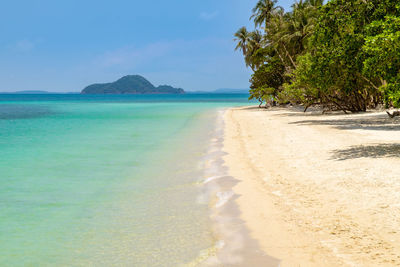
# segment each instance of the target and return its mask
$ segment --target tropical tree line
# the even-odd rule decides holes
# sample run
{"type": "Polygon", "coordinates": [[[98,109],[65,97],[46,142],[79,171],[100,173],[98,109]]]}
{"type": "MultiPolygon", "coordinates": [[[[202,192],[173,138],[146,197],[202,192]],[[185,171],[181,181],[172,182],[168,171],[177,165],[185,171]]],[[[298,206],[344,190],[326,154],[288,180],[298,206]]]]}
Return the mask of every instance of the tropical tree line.
{"type": "Polygon", "coordinates": [[[323,0],[301,0],[294,2],[291,10],[287,12],[277,4],[277,0],[259,0],[253,9],[251,18],[256,28],[251,32],[244,26],[235,33],[236,48],[243,53],[245,64],[254,71],[251,77],[250,98],[260,100],[260,108],[263,103],[272,104],[303,104],[306,110],[309,106],[318,105],[328,110],[341,110],[345,112],[359,112],[382,105],[389,107],[400,107],[400,0],[330,0],[325,5],[323,0]]]}

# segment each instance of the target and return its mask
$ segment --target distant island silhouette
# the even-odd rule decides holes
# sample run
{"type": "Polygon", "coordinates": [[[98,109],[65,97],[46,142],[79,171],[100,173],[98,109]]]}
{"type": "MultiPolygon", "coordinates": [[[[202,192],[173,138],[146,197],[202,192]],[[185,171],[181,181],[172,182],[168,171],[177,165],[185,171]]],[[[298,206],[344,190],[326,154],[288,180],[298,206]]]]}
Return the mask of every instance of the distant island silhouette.
{"type": "Polygon", "coordinates": [[[82,90],[81,94],[182,94],[186,92],[180,88],[175,88],[171,86],[167,85],[161,85],[156,87],[146,79],[139,75],[128,75],[121,78],[116,81],[111,83],[97,84],[93,84],[88,86],[82,90]]]}

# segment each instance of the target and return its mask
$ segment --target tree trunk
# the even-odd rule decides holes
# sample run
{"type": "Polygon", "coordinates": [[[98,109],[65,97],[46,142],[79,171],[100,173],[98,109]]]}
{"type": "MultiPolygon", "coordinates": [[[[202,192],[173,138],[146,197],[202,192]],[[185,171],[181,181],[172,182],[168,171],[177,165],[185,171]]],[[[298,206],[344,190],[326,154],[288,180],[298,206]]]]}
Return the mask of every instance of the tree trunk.
{"type": "Polygon", "coordinates": [[[379,87],[378,87],[373,83],[371,83],[373,82],[364,76],[360,74],[361,78],[362,78],[366,81],[375,89],[379,91],[379,87]]]}
{"type": "Polygon", "coordinates": [[[260,102],[259,107],[260,109],[263,103],[263,100],[260,98],[257,100],[260,102]]]}
{"type": "Polygon", "coordinates": [[[283,58],[279,52],[276,48],[275,46],[274,49],[276,53],[277,53],[279,57],[282,62],[282,63],[285,67],[286,69],[286,65],[283,58]]]}
{"type": "Polygon", "coordinates": [[[286,47],[283,42],[282,45],[286,53],[286,54],[289,58],[291,62],[295,69],[297,68],[297,67],[293,59],[290,55],[287,49],[286,48],[286,47]]]}

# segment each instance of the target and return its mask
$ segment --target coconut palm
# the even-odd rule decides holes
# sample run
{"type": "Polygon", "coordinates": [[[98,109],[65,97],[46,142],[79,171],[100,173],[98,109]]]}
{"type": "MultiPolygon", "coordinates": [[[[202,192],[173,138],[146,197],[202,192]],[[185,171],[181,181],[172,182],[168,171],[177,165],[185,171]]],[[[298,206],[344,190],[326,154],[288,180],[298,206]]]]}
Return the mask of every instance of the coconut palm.
{"type": "Polygon", "coordinates": [[[279,6],[275,6],[277,2],[277,0],[259,0],[256,5],[252,10],[253,14],[249,19],[253,19],[256,27],[261,26],[266,26],[272,17],[275,13],[283,10],[283,8],[279,6]]]}
{"type": "Polygon", "coordinates": [[[245,58],[246,64],[246,65],[251,67],[253,69],[251,70],[256,70],[262,62],[262,57],[263,57],[262,53],[259,53],[259,50],[262,48],[263,44],[263,35],[259,30],[255,30],[255,31],[249,33],[249,36],[247,44],[247,54],[245,58]]]}
{"type": "Polygon", "coordinates": [[[240,49],[245,57],[246,57],[247,53],[247,49],[249,38],[250,33],[248,32],[246,27],[241,27],[234,35],[234,41],[238,42],[237,43],[235,50],[236,50],[240,49]]]}
{"type": "Polygon", "coordinates": [[[277,12],[271,17],[269,21],[268,26],[265,31],[266,32],[265,39],[266,46],[272,47],[275,51],[281,60],[283,64],[288,71],[294,67],[292,62],[288,60],[290,59],[286,46],[282,37],[284,33],[287,26],[287,16],[282,12],[277,12]]]}
{"type": "Polygon", "coordinates": [[[299,55],[304,53],[308,37],[312,34],[318,13],[318,8],[323,5],[323,0],[299,0],[292,5],[292,11],[287,13],[284,15],[275,15],[271,20],[269,27],[272,34],[270,38],[274,40],[275,44],[283,51],[283,55],[288,58],[288,59],[291,64],[291,68],[296,68],[295,58],[299,55]]]}

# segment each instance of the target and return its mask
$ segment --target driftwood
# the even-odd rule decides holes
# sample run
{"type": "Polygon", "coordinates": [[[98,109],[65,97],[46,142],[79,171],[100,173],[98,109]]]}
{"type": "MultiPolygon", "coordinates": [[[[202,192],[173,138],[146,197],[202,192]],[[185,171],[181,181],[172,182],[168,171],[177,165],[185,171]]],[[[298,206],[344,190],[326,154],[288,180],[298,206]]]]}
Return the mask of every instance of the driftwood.
{"type": "Polygon", "coordinates": [[[386,111],[386,112],[390,118],[393,118],[397,116],[400,116],[400,111],[393,111],[392,115],[390,112],[386,111]]]}

